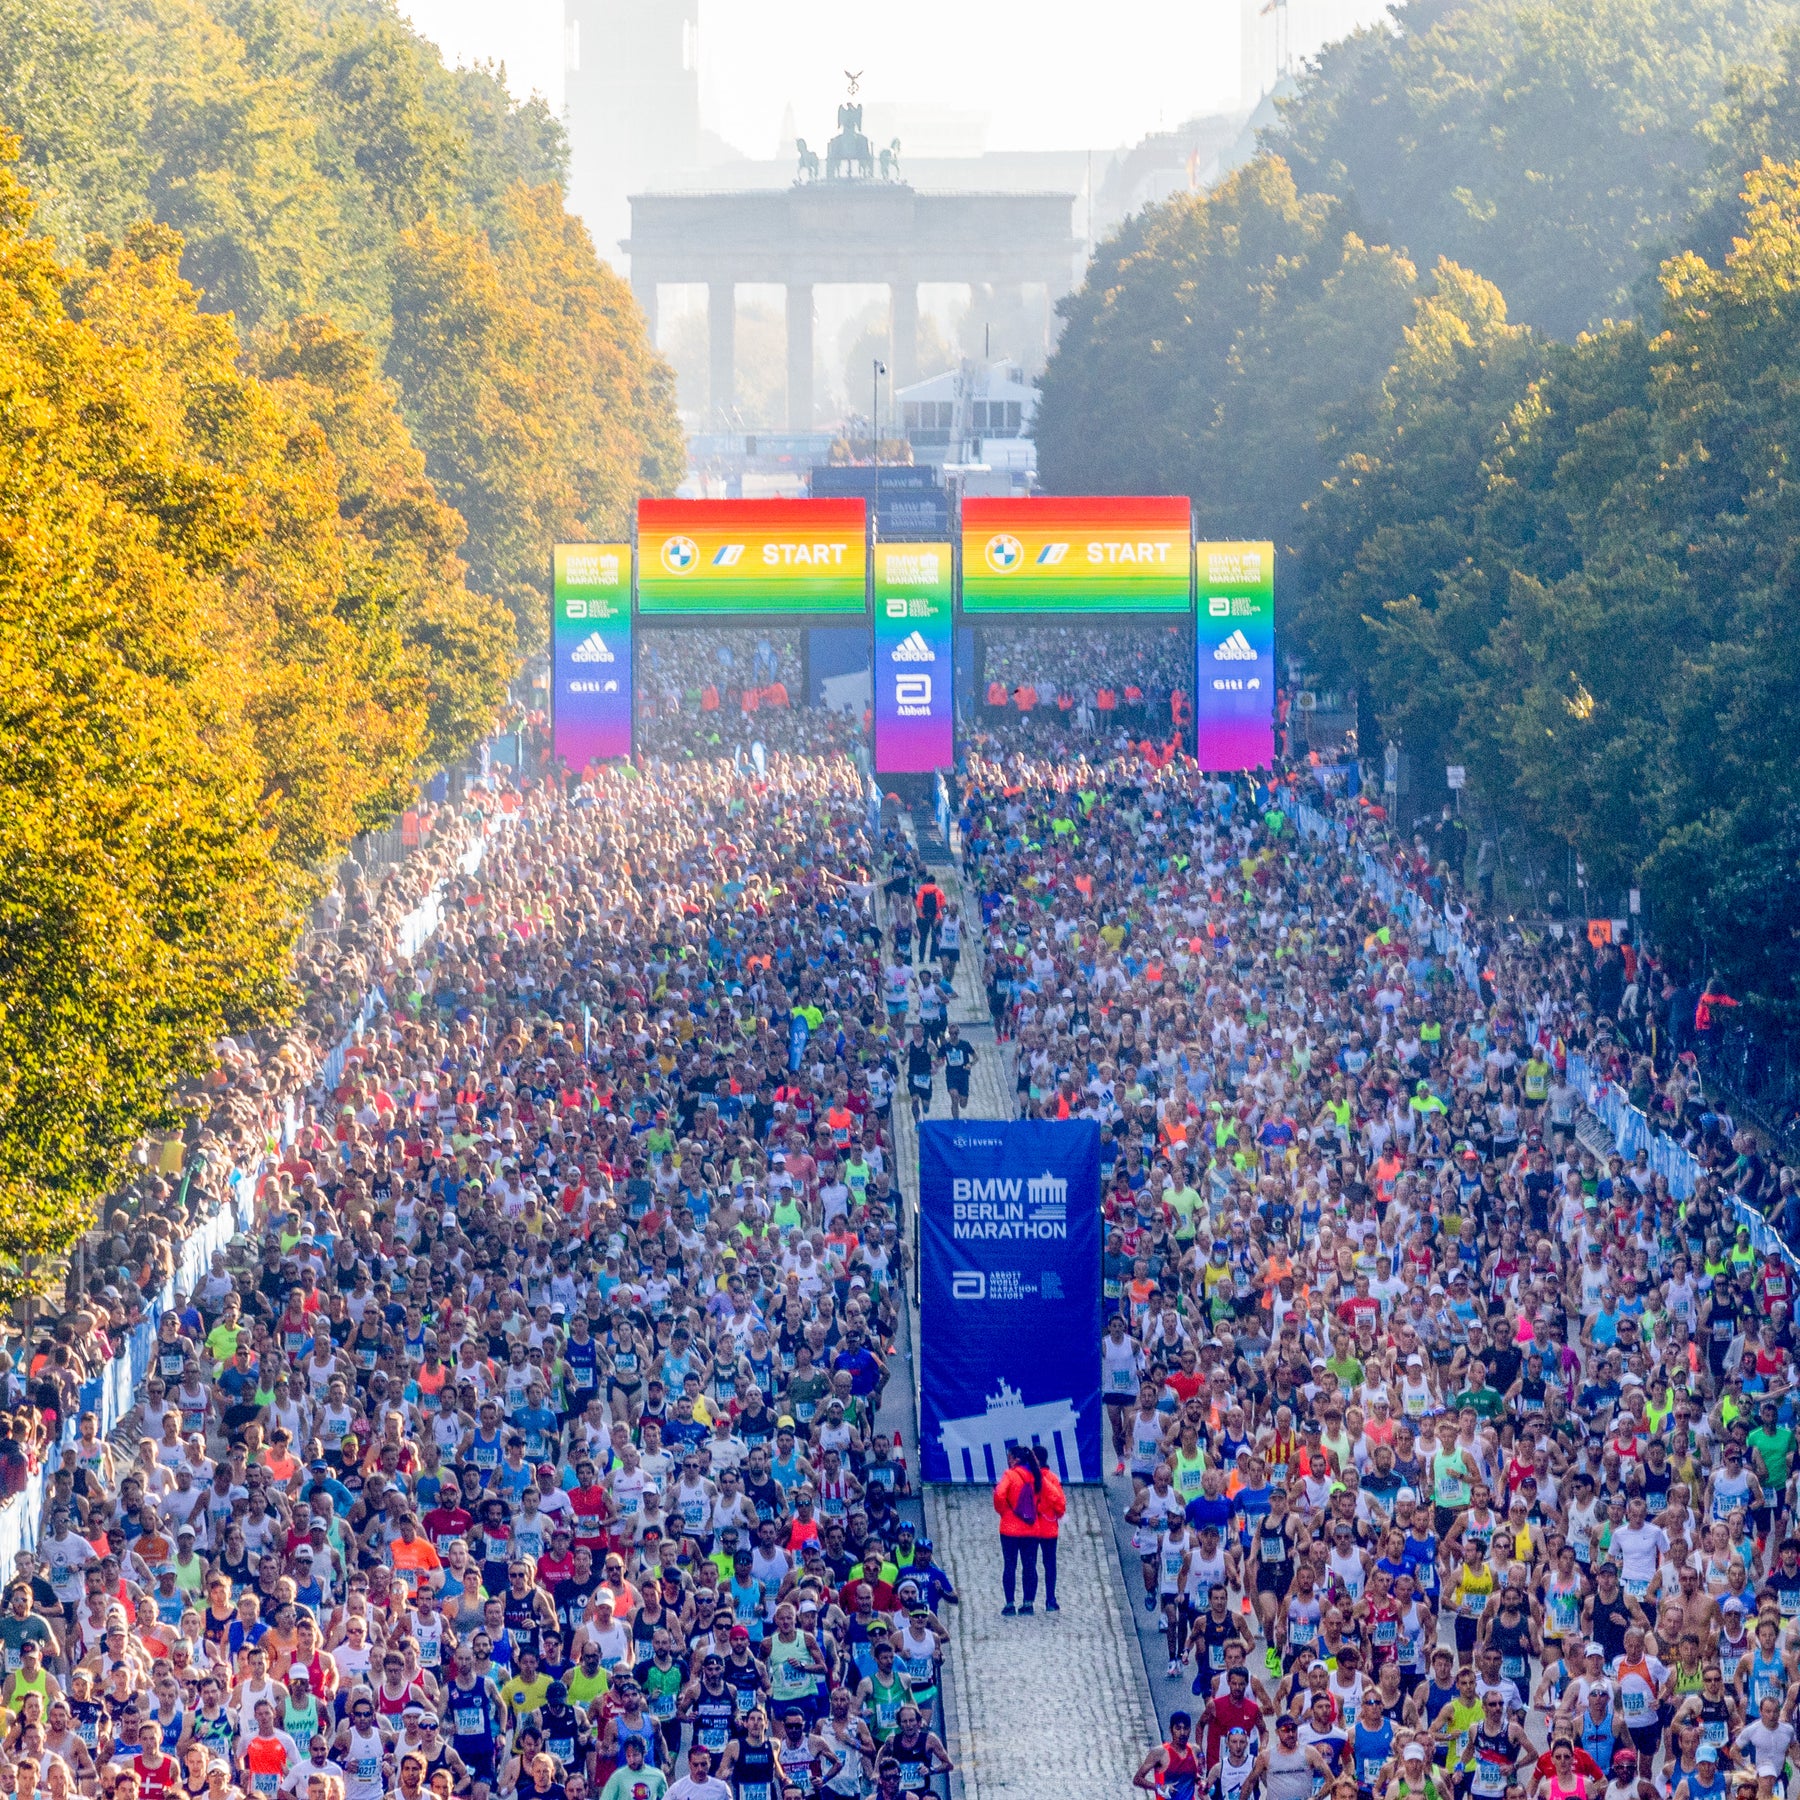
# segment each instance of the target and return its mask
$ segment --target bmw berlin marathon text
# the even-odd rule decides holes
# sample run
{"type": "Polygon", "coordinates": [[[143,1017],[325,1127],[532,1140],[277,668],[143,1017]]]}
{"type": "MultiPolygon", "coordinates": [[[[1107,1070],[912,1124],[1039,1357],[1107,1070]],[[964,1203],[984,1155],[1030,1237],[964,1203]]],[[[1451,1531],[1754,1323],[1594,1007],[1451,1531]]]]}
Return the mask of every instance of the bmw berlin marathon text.
{"type": "MultiPolygon", "coordinates": [[[[1031,1179],[955,1179],[952,1191],[952,1237],[957,1240],[1066,1239],[1068,1235],[1067,1206],[1068,1182],[1048,1173],[1031,1179]]],[[[1020,1270],[955,1270],[952,1283],[953,1296],[958,1300],[1019,1299],[1035,1293],[1040,1299],[1057,1300],[1065,1297],[1061,1277],[1053,1268],[1042,1271],[1035,1282],[1028,1281],[1020,1270]]]]}
{"type": "Polygon", "coordinates": [[[953,1239],[1067,1239],[1068,1233],[1068,1182],[1047,1172],[1035,1178],[954,1178],[952,1185],[952,1235],[953,1239]]]}

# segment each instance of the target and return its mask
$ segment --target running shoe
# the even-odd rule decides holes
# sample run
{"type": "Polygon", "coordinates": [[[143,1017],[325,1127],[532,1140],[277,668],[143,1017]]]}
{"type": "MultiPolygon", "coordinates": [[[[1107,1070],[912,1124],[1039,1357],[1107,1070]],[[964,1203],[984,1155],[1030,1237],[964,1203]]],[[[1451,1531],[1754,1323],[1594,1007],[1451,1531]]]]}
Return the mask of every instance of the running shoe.
{"type": "Polygon", "coordinates": [[[1016,1614],[1017,1609],[1013,1603],[1006,1603],[1002,1609],[1002,1617],[1013,1616],[1016,1614]]]}
{"type": "Polygon", "coordinates": [[[1155,1612],[1157,1609],[1157,1597],[1153,1594],[1146,1594],[1144,1598],[1144,1607],[1147,1612],[1155,1612]]]}

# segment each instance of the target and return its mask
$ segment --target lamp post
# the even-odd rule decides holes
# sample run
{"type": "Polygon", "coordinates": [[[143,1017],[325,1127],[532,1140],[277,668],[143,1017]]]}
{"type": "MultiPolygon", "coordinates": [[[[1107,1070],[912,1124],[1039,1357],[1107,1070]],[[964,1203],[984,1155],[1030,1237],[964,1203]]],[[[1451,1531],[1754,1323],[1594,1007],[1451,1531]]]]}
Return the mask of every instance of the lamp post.
{"type": "Polygon", "coordinates": [[[874,465],[874,505],[877,528],[879,519],[880,470],[879,431],[879,386],[881,378],[887,371],[884,363],[877,357],[872,364],[871,448],[874,465]]]}

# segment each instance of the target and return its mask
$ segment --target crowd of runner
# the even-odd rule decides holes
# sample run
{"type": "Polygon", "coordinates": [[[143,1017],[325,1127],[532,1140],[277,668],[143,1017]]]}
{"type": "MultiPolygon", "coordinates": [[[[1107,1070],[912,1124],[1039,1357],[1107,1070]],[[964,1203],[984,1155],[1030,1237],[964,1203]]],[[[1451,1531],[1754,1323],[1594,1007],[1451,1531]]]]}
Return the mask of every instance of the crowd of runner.
{"type": "MultiPolygon", "coordinates": [[[[794,708],[755,761],[696,707],[662,758],[526,791],[418,957],[396,957],[389,896],[350,884],[316,966],[382,978],[392,1008],[299,1111],[249,1263],[221,1260],[166,1318],[136,1414],[106,1440],[84,1419],[0,1615],[3,1792],[132,1800],[488,1800],[843,1800],[947,1792],[939,1691],[954,1587],[917,1522],[884,1404],[904,1270],[891,1106],[966,1105],[975,1059],[1003,1057],[1025,1116],[1100,1119],[1105,1217],[1103,1378],[1113,1460],[1142,1566],[1142,1603],[1194,1697],[1138,1774],[1173,1800],[1296,1800],[1322,1786],[1337,1800],[1713,1800],[1737,1781],[1785,1793],[1800,1685],[1800,1541],[1793,1536],[1792,1274],[1753,1250],[1723,1191],[1731,1144],[1702,1143],[1722,1171],[1679,1204],[1652,1170],[1583,1147],[1567,1054],[1627,1073],[1585,947],[1491,940],[1427,856],[1403,862],[1481,970],[1477,987],[1373,897],[1352,844],[1300,835],[1293,792],[1201,777],[1183,760],[1053,758],[1016,722],[985,735],[961,785],[962,895],[872,834],[845,724],[794,708]],[[977,951],[998,1041],[976,1049],[947,1018],[960,960],[977,951]]],[[[215,1114],[220,1149],[240,1151],[313,1073],[287,1043],[227,1060],[215,1114]]]]}
{"type": "Polygon", "coordinates": [[[664,632],[643,631],[637,637],[635,738],[641,753],[663,757],[710,756],[758,740],[771,747],[820,750],[844,746],[851,740],[829,714],[805,710],[804,670],[798,634],[756,629],[679,624],[664,632]],[[835,733],[828,739],[816,739],[820,731],[835,733]]]}
{"type": "MultiPolygon", "coordinates": [[[[1631,1166],[1581,1144],[1569,1053],[1623,1076],[1632,1063],[1593,997],[1601,969],[1584,944],[1482,940],[1447,870],[1379,841],[1397,876],[1442,901],[1448,956],[1378,901],[1361,867],[1356,808],[1343,809],[1351,841],[1300,835],[1293,793],[1127,761],[1054,763],[1016,751],[971,759],[962,809],[968,888],[978,895],[993,1022],[1013,1047],[1021,1116],[1098,1118],[1102,1133],[1106,1411],[1149,1612],[1193,1695],[1137,1777],[1160,1794],[1296,1800],[1322,1786],[1337,1796],[1711,1800],[1734,1785],[1785,1794],[1800,1686],[1800,1541],[1794,1537],[1793,1270],[1754,1249],[1724,1190],[1737,1156],[1715,1115],[1698,1145],[1714,1170],[1680,1203],[1641,1154],[1631,1166]]],[[[1309,776],[1298,797],[1326,806],[1309,776]]]]}
{"type": "Polygon", "coordinates": [[[1094,739],[1107,746],[1120,734],[1167,740],[1178,717],[1188,717],[1193,685],[1192,633],[1185,624],[1158,628],[1139,621],[1119,631],[1050,626],[983,629],[980,648],[981,724],[1007,727],[1017,742],[1029,740],[1036,755],[1046,754],[1045,738],[1054,733],[1076,735],[1092,754],[1094,739]]]}
{"type": "MultiPolygon", "coordinates": [[[[903,1259],[887,1122],[891,1087],[866,792],[850,756],[765,751],[759,770],[722,755],[608,771],[574,792],[527,791],[421,954],[377,968],[392,1009],[356,1039],[330,1092],[315,1086],[266,1188],[270,1224],[244,1264],[223,1259],[164,1317],[136,1412],[104,1439],[87,1416],[52,1480],[40,1539],[14,1567],[0,1624],[5,1791],[137,1800],[375,1800],[431,1794],[530,1800],[837,1800],[941,1791],[949,1763],[935,1722],[946,1609],[959,1599],[917,1524],[894,1434],[880,1425],[903,1259]]],[[[332,966],[360,892],[353,881],[313,953],[332,966]]],[[[222,1082],[279,1088],[246,1052],[222,1082]]]]}

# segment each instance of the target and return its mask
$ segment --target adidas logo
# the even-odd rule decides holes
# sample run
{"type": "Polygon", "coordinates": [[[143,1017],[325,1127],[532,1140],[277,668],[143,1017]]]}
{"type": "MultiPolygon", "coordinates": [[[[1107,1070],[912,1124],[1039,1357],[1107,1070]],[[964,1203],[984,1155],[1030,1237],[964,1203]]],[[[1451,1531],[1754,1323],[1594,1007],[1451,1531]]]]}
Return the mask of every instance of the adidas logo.
{"type": "Polygon", "coordinates": [[[1241,629],[1232,632],[1214,651],[1214,659],[1222,661],[1253,661],[1257,659],[1257,653],[1249,643],[1241,629]]]}
{"type": "Polygon", "coordinates": [[[609,650],[599,632],[593,632],[576,647],[571,654],[571,661],[577,663],[613,663],[616,659],[614,653],[609,650]]]}
{"type": "Polygon", "coordinates": [[[914,629],[891,652],[891,661],[916,663],[935,662],[935,654],[920,632],[914,629]]]}

